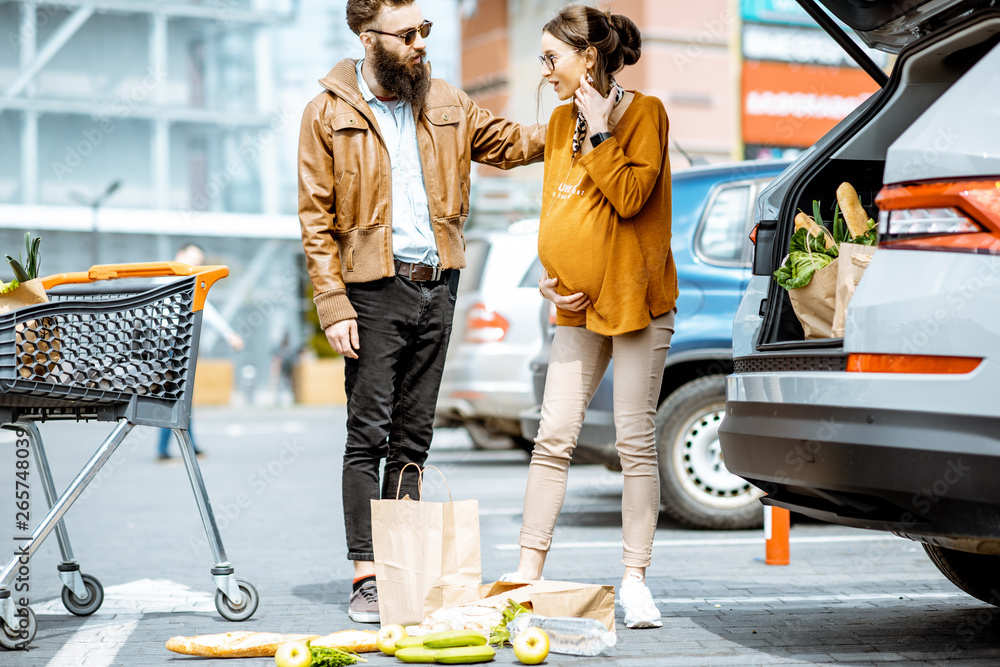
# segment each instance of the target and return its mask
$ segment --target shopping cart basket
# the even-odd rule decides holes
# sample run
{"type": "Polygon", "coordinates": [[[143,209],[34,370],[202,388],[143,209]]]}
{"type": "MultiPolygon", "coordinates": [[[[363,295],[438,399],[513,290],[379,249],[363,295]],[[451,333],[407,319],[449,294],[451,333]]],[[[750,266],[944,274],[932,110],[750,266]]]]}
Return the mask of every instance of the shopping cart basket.
{"type": "Polygon", "coordinates": [[[210,572],[216,585],[215,608],[229,621],[250,619],[260,602],[254,585],[237,577],[227,559],[188,430],[191,398],[205,298],[213,283],[229,274],[226,266],[193,267],[173,262],[154,263],[92,266],[88,272],[61,274],[41,279],[51,302],[25,307],[0,316],[0,424],[27,440],[36,460],[38,475],[50,509],[0,573],[0,647],[24,648],[34,637],[38,628],[31,607],[19,607],[10,587],[20,569],[52,531],[56,532],[63,562],[57,567],[63,584],[62,601],[69,611],[82,617],[96,612],[103,600],[103,588],[95,577],[81,572],[72,551],[63,516],[136,424],[172,429],[177,438],[215,563],[210,572]],[[113,429],[62,494],[58,498],[36,421],[66,419],[117,422],[113,429]],[[179,279],[158,283],[113,280],[153,278],[179,275],[179,279]]]}

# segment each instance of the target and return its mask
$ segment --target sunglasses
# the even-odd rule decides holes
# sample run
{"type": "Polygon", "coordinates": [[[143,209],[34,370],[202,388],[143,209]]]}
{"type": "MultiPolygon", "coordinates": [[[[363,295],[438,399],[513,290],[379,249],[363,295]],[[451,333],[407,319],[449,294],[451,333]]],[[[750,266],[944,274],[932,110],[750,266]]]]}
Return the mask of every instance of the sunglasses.
{"type": "Polygon", "coordinates": [[[419,27],[411,29],[401,33],[392,33],[371,29],[366,31],[382,35],[392,36],[401,39],[407,47],[413,44],[418,33],[422,39],[426,39],[430,34],[433,23],[429,21],[424,21],[419,27]]]}
{"type": "Polygon", "coordinates": [[[555,70],[557,59],[566,56],[578,53],[584,49],[576,49],[576,50],[569,52],[553,54],[538,55],[540,63],[550,71],[555,70]]]}

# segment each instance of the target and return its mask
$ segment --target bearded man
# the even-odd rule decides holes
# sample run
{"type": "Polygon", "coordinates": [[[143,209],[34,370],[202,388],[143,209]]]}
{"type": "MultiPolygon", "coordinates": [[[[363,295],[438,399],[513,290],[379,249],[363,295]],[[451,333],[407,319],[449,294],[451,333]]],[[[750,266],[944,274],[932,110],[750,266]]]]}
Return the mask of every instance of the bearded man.
{"type": "MultiPolygon", "coordinates": [[[[347,438],[343,467],[343,501],[348,557],[354,564],[354,584],[349,606],[349,617],[356,622],[380,622],[371,531],[370,499],[396,497],[400,469],[409,462],[424,465],[431,440],[434,411],[451,329],[460,269],[465,266],[463,226],[468,213],[471,161],[507,168],[543,160],[545,127],[512,124],[475,105],[464,92],[430,76],[425,41],[432,29],[414,0],[347,0],[347,24],[358,35],[366,53],[362,60],[343,59],[320,83],[326,88],[307,105],[302,119],[299,148],[299,212],[305,256],[320,322],[332,347],[345,357],[345,384],[347,396],[347,438]]],[[[403,475],[401,495],[419,498],[416,474],[403,475]]]]}

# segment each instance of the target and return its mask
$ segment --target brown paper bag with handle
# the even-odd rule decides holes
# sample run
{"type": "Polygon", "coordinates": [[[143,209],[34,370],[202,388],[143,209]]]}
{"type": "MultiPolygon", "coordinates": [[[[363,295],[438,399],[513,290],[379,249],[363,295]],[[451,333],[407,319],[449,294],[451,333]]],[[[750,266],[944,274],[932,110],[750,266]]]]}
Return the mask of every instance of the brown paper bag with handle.
{"type": "Polygon", "coordinates": [[[835,308],[835,300],[838,266],[838,261],[834,260],[814,273],[809,283],[802,287],[788,290],[788,295],[797,318],[802,326],[806,339],[831,338],[835,308]]]}
{"type": "Polygon", "coordinates": [[[836,261],[838,265],[835,289],[835,311],[832,326],[832,337],[843,337],[845,333],[846,314],[849,303],[864,272],[876,251],[876,247],[849,243],[841,243],[839,247],[839,255],[836,261]]]}
{"type": "MultiPolygon", "coordinates": [[[[381,624],[418,624],[434,610],[479,599],[481,579],[481,554],[478,505],[477,500],[453,501],[449,490],[449,503],[398,498],[399,486],[396,499],[371,501],[373,545],[381,624]]],[[[411,465],[416,468],[422,490],[423,472],[433,466],[422,469],[411,462],[400,471],[400,478],[411,465]]]]}

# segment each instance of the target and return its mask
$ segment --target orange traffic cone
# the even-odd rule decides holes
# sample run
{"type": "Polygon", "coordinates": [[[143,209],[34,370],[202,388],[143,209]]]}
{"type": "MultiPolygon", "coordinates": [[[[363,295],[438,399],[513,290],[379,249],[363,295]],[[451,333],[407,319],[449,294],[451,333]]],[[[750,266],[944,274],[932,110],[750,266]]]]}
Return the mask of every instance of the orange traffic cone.
{"type": "Polygon", "coordinates": [[[765,561],[767,565],[788,565],[790,561],[789,532],[790,526],[790,512],[786,509],[769,505],[764,505],[765,517],[764,525],[766,544],[766,557],[765,561]]]}

